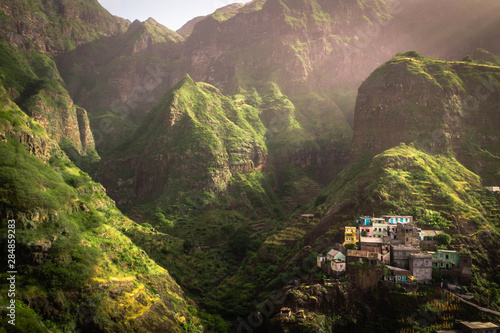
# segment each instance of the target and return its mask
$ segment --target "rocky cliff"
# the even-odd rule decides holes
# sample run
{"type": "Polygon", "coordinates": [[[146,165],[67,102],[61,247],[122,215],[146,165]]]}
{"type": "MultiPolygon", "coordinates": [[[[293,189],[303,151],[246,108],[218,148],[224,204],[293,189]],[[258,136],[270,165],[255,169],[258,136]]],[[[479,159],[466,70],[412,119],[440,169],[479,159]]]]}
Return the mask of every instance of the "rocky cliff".
{"type": "Polygon", "coordinates": [[[162,197],[164,205],[214,192],[225,191],[233,174],[261,172],[265,167],[267,160],[267,150],[264,141],[265,130],[255,108],[240,101],[223,96],[217,88],[204,83],[196,83],[188,76],[182,80],[164,96],[143,121],[129,141],[104,159],[98,177],[110,190],[111,195],[117,199],[119,205],[129,205],[133,202],[144,201],[152,201],[162,197]]]}
{"type": "Polygon", "coordinates": [[[102,7],[96,0],[86,1],[68,1],[58,0],[44,1],[11,0],[0,3],[0,36],[15,46],[51,54],[56,54],[74,49],[78,45],[96,40],[100,37],[114,35],[124,30],[130,23],[129,21],[113,16],[102,7]]]}
{"type": "Polygon", "coordinates": [[[0,67],[0,81],[11,99],[15,101],[20,108],[35,121],[43,126],[47,133],[53,137],[57,143],[72,146],[79,154],[84,155],[94,151],[94,142],[86,110],[75,105],[68,92],[64,89],[62,80],[52,59],[36,51],[28,52],[17,50],[4,41],[0,41],[0,56],[2,60],[0,67]]]}
{"type": "MultiPolygon", "coordinates": [[[[180,288],[165,269],[159,266],[125,236],[126,232],[137,232],[147,238],[152,231],[140,227],[117,210],[113,201],[107,196],[104,188],[75,166],[58,146],[58,142],[38,122],[21,110],[1,83],[0,88],[0,179],[2,186],[0,196],[0,214],[6,219],[15,220],[16,250],[16,330],[23,332],[48,332],[57,330],[110,331],[154,331],[181,332],[190,327],[203,327],[203,323],[195,314],[195,310],[180,288]]],[[[33,106],[33,110],[50,108],[50,104],[40,98],[39,104],[33,106]]],[[[2,327],[10,327],[5,307],[2,311],[2,327]]],[[[3,253],[7,255],[6,237],[1,239],[3,253]]],[[[1,296],[2,302],[8,302],[5,291],[1,296]]]]}
{"type": "Polygon", "coordinates": [[[360,87],[356,105],[355,124],[352,147],[353,159],[365,152],[375,155],[402,142],[414,144],[429,152],[438,152],[453,151],[464,165],[481,175],[487,183],[498,183],[498,157],[500,153],[499,137],[497,129],[500,124],[498,109],[500,101],[500,68],[492,63],[479,64],[473,61],[449,62],[421,57],[416,52],[408,52],[398,56],[377,69],[360,87]]]}

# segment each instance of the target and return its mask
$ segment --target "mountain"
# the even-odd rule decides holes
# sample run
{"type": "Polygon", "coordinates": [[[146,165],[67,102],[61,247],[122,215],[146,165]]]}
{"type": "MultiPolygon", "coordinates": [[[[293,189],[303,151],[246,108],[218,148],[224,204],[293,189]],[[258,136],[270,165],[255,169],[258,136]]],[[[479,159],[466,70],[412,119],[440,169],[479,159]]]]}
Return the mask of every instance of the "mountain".
{"type": "Polygon", "coordinates": [[[0,56],[2,60],[0,67],[1,72],[0,81],[4,87],[4,91],[8,94],[9,99],[15,100],[19,106],[33,119],[40,123],[48,134],[52,136],[57,143],[74,148],[80,155],[90,155],[95,152],[95,146],[86,110],[75,105],[72,99],[63,86],[63,82],[53,60],[44,54],[34,51],[27,53],[18,50],[2,40],[0,44],[0,56]]]}
{"type": "Polygon", "coordinates": [[[1,37],[15,46],[38,51],[53,55],[74,49],[76,46],[96,40],[100,37],[114,35],[124,30],[130,24],[127,20],[113,16],[102,7],[96,0],[86,1],[70,1],[56,0],[46,1],[16,0],[14,1],[3,1],[0,5],[0,23],[1,37]]]}
{"type": "MultiPolygon", "coordinates": [[[[0,125],[1,141],[0,177],[2,184],[0,195],[0,211],[2,215],[15,222],[15,242],[16,284],[16,332],[47,332],[79,328],[86,331],[156,331],[166,329],[170,332],[181,332],[188,327],[203,325],[192,304],[166,270],[155,263],[123,233],[134,230],[146,236],[152,232],[139,226],[119,212],[103,187],[74,165],[59,148],[56,140],[47,133],[42,125],[22,111],[10,97],[2,84],[0,91],[2,97],[0,125]]],[[[9,326],[5,306],[2,310],[2,332],[9,326]]],[[[2,300],[7,301],[7,286],[2,283],[2,300]]],[[[42,100],[39,104],[40,109],[51,107],[42,100]]],[[[3,234],[7,235],[7,225],[2,223],[3,234]]],[[[7,257],[7,247],[2,246],[2,251],[7,257]]],[[[3,244],[7,244],[6,236],[1,239],[3,244]]]]}
{"type": "MultiPolygon", "coordinates": [[[[178,30],[177,29],[177,33],[185,38],[189,36],[193,31],[195,26],[198,22],[202,21],[208,17],[206,16],[199,16],[192,19],[185,24],[178,30]]],[[[240,8],[244,7],[244,5],[240,3],[234,3],[217,9],[211,16],[214,16],[221,15],[217,13],[232,13],[236,14],[240,8]]]]}
{"type": "Polygon", "coordinates": [[[233,174],[257,172],[265,167],[267,160],[267,153],[264,138],[265,130],[256,109],[239,101],[235,101],[222,95],[218,89],[207,84],[195,82],[188,76],[162,97],[160,101],[146,117],[127,143],[120,147],[110,156],[104,157],[99,178],[108,188],[112,188],[113,194],[121,206],[130,206],[134,200],[149,201],[162,197],[162,205],[167,206],[179,201],[183,198],[193,198],[199,193],[215,193],[225,191],[233,174]]]}
{"type": "Polygon", "coordinates": [[[495,184],[500,181],[498,171],[500,167],[498,156],[500,152],[499,139],[497,128],[500,124],[500,116],[497,111],[500,100],[500,67],[492,63],[478,63],[471,61],[446,62],[441,60],[424,58],[413,52],[407,52],[396,57],[374,71],[359,89],[355,114],[355,130],[353,135],[352,152],[354,159],[365,151],[375,155],[402,142],[408,143],[412,142],[428,151],[438,152],[453,151],[464,165],[481,176],[485,182],[495,184]]]}
{"type": "MultiPolygon", "coordinates": [[[[430,287],[411,294],[402,288],[371,289],[379,280],[382,271],[367,272],[365,278],[348,278],[333,287],[323,284],[323,275],[315,270],[317,254],[342,242],[344,229],[360,215],[410,214],[425,227],[443,229],[451,238],[450,247],[472,254],[472,282],[459,290],[474,294],[475,302],[498,310],[500,201],[482,186],[499,184],[497,133],[500,77],[499,4],[488,0],[416,0],[403,2],[376,0],[260,0],[229,6],[191,22],[176,33],[152,19],[130,22],[111,15],[94,0],[45,1],[3,0],[0,5],[0,213],[16,222],[18,331],[114,331],[222,332],[260,327],[260,331],[336,331],[385,332],[398,329],[423,331],[412,314],[442,306],[451,311],[439,314],[439,328],[448,328],[453,319],[481,320],[489,318],[430,287]],[[307,309],[306,318],[285,322],[273,317],[282,306],[307,309]]],[[[8,288],[4,282],[0,287],[4,299],[8,288]]],[[[7,326],[4,307],[1,333],[7,326]]]]}

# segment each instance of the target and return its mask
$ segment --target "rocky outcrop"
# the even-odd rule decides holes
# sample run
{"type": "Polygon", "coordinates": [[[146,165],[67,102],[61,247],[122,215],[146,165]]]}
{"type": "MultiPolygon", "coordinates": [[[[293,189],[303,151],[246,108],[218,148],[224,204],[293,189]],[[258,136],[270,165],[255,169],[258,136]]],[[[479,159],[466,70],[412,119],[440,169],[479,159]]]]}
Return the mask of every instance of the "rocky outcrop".
{"type": "MultiPolygon", "coordinates": [[[[193,31],[197,23],[202,21],[208,17],[206,16],[199,16],[192,19],[185,24],[178,30],[177,31],[178,34],[185,38],[187,38],[193,31]]],[[[229,13],[234,12],[236,13],[240,8],[244,7],[244,5],[240,3],[234,3],[217,9],[212,15],[217,15],[217,13],[229,13]]]]}
{"type": "Polygon", "coordinates": [[[55,0],[45,1],[9,0],[0,2],[0,35],[15,46],[51,54],[56,54],[73,49],[78,45],[96,40],[100,37],[114,35],[124,30],[130,23],[129,21],[113,16],[102,7],[96,0],[86,1],[71,1],[55,0]]]}
{"type": "Polygon", "coordinates": [[[492,172],[500,154],[500,138],[496,129],[500,126],[500,116],[498,112],[498,104],[500,100],[500,67],[464,62],[448,62],[424,58],[413,52],[408,52],[393,59],[375,71],[360,87],[355,112],[355,127],[352,146],[352,154],[353,160],[367,150],[372,156],[402,143],[412,143],[428,152],[440,152],[453,151],[464,165],[490,181],[498,182],[497,176],[492,172]]]}
{"type": "Polygon", "coordinates": [[[256,134],[243,115],[237,111],[239,106],[223,95],[215,87],[201,83],[195,84],[190,77],[185,77],[175,88],[168,92],[145,119],[127,144],[115,151],[111,157],[104,158],[97,178],[109,189],[110,196],[114,198],[120,206],[128,205],[139,200],[160,200],[170,203],[211,193],[219,193],[225,190],[233,173],[247,173],[261,171],[267,160],[267,153],[262,137],[256,134]]]}

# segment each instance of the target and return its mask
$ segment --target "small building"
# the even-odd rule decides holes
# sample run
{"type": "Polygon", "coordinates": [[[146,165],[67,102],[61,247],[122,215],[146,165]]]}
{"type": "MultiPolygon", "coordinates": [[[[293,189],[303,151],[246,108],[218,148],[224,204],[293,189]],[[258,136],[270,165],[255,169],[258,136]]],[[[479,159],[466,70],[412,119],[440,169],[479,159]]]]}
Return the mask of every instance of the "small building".
{"type": "Polygon", "coordinates": [[[361,217],[360,216],[356,222],[361,226],[371,226],[372,222],[371,221],[372,217],[364,216],[361,217]]]}
{"type": "Polygon", "coordinates": [[[438,235],[443,233],[443,231],[441,230],[421,230],[419,233],[420,239],[421,241],[430,240],[434,240],[434,238],[438,235]]]}
{"type": "Polygon", "coordinates": [[[390,262],[390,246],[385,242],[386,238],[364,237],[360,237],[360,248],[362,251],[373,252],[378,252],[381,256],[381,261],[386,263],[390,262]]]}
{"type": "Polygon", "coordinates": [[[341,260],[345,261],[345,255],[341,252],[337,250],[333,249],[331,249],[327,254],[327,260],[341,260]]]}
{"type": "Polygon", "coordinates": [[[383,223],[375,222],[373,224],[373,237],[383,238],[383,237],[388,235],[388,229],[387,224],[384,220],[383,223]]]}
{"type": "Polygon", "coordinates": [[[500,326],[497,325],[490,322],[475,322],[461,321],[457,321],[460,325],[461,328],[464,333],[499,333],[500,331],[500,326]]]}
{"type": "Polygon", "coordinates": [[[376,265],[380,260],[381,259],[381,255],[380,254],[376,252],[372,252],[357,250],[348,250],[347,253],[347,262],[348,264],[352,262],[366,262],[372,265],[376,265]]]}
{"type": "Polygon", "coordinates": [[[420,252],[420,249],[416,247],[412,246],[402,245],[391,245],[391,261],[395,262],[397,265],[397,267],[404,268],[409,268],[409,258],[410,254],[416,254],[420,252]]]}
{"type": "Polygon", "coordinates": [[[500,192],[500,186],[487,186],[485,187],[488,191],[493,192],[500,192]]]}
{"type": "Polygon", "coordinates": [[[388,235],[391,239],[395,239],[396,238],[396,234],[397,224],[392,224],[388,223],[387,226],[388,235]]]}
{"type": "Polygon", "coordinates": [[[390,224],[395,224],[400,223],[405,224],[409,223],[413,223],[413,217],[411,216],[396,216],[384,215],[383,217],[386,222],[390,224]]]}
{"type": "Polygon", "coordinates": [[[409,267],[412,274],[417,281],[422,282],[428,282],[432,280],[432,258],[431,254],[425,253],[413,253],[409,255],[409,267]]]}
{"type": "Polygon", "coordinates": [[[420,243],[420,238],[418,230],[413,224],[398,224],[395,230],[396,231],[395,235],[395,239],[402,242],[402,244],[419,247],[420,243]]]}
{"type": "Polygon", "coordinates": [[[462,253],[460,253],[460,257],[459,262],[460,273],[462,277],[467,279],[468,278],[473,274],[471,273],[472,267],[472,259],[470,254],[462,253]]]}
{"type": "Polygon", "coordinates": [[[355,243],[354,244],[358,242],[357,229],[356,227],[350,227],[346,226],[345,229],[345,237],[343,245],[351,244],[355,243]]]}
{"type": "Polygon", "coordinates": [[[371,224],[370,226],[360,225],[359,230],[360,236],[365,237],[373,237],[373,227],[371,224]]]}
{"type": "Polygon", "coordinates": [[[345,260],[332,260],[334,261],[330,261],[330,264],[328,274],[332,276],[338,276],[343,275],[346,271],[346,264],[345,260]]]}
{"type": "Polygon", "coordinates": [[[386,281],[400,283],[410,282],[411,280],[409,277],[411,276],[411,272],[408,270],[397,267],[386,265],[385,268],[384,281],[386,281]]]}
{"type": "Polygon", "coordinates": [[[317,260],[317,266],[325,271],[329,275],[338,276],[344,274],[346,270],[346,256],[339,251],[333,249],[328,252],[326,256],[318,255],[317,260]]]}
{"type": "Polygon", "coordinates": [[[329,261],[330,265],[330,266],[327,272],[331,275],[336,275],[338,276],[344,274],[346,270],[346,258],[344,254],[343,254],[339,251],[332,249],[327,254],[327,264],[329,261]]]}
{"type": "Polygon", "coordinates": [[[378,218],[366,216],[361,216],[363,217],[359,217],[356,222],[361,226],[370,226],[374,224],[372,223],[384,223],[385,220],[382,218],[378,218]]]}
{"type": "Polygon", "coordinates": [[[302,217],[300,218],[307,220],[305,221],[309,222],[309,220],[314,218],[316,216],[313,214],[304,214],[300,216],[302,217]]]}
{"type": "Polygon", "coordinates": [[[450,250],[439,250],[436,252],[429,252],[432,256],[433,267],[441,269],[451,269],[459,267],[460,261],[460,253],[456,251],[450,250]]]}

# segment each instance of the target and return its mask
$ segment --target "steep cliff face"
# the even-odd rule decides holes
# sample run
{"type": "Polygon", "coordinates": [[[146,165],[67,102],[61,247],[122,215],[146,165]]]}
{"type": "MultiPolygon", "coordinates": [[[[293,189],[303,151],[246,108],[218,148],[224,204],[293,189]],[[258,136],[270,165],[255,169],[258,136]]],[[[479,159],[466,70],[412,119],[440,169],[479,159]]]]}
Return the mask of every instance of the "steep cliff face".
{"type": "Polygon", "coordinates": [[[222,95],[215,87],[202,83],[194,83],[190,77],[186,77],[164,96],[143,121],[129,142],[120,147],[108,157],[105,157],[98,177],[110,190],[111,196],[117,198],[119,205],[127,205],[133,202],[162,198],[163,204],[171,203],[191,197],[202,197],[214,192],[220,192],[225,190],[233,173],[258,172],[266,166],[267,151],[264,139],[265,129],[257,115],[257,110],[241,101],[234,101],[222,95]]]}
{"type": "MultiPolygon", "coordinates": [[[[177,31],[178,34],[185,38],[187,38],[193,31],[197,23],[205,19],[208,16],[199,16],[192,19],[185,24],[178,30],[177,31]]],[[[212,15],[219,15],[216,13],[232,13],[237,14],[236,13],[240,8],[244,7],[244,5],[240,3],[234,3],[217,9],[212,15]]]]}
{"type": "Polygon", "coordinates": [[[73,49],[78,45],[92,41],[104,36],[114,35],[122,31],[129,25],[129,21],[113,16],[102,7],[96,0],[86,1],[69,1],[55,0],[47,1],[7,0],[0,3],[0,35],[15,46],[51,54],[56,54],[73,49]]]}
{"type": "Polygon", "coordinates": [[[52,59],[36,51],[26,52],[15,49],[4,41],[0,41],[0,56],[2,60],[0,64],[0,80],[12,100],[16,101],[19,107],[34,120],[43,126],[46,131],[59,143],[68,143],[74,147],[79,154],[84,155],[94,150],[94,142],[86,111],[76,106],[67,91],[63,88],[60,76],[52,59]]]}
{"type": "Polygon", "coordinates": [[[90,111],[91,124],[98,142],[97,149],[101,151],[107,151],[113,148],[119,141],[133,132],[140,121],[158,101],[162,95],[186,74],[185,66],[179,59],[182,37],[150,18],[144,22],[134,21],[123,34],[101,39],[93,43],[82,45],[71,51],[57,57],[58,66],[70,93],[78,104],[90,111]]]}
{"type": "Polygon", "coordinates": [[[225,92],[231,92],[265,80],[275,80],[287,93],[303,91],[309,87],[319,90],[336,85],[357,85],[377,67],[400,50],[418,49],[428,56],[449,59],[464,55],[479,46],[499,44],[493,32],[500,27],[497,18],[499,7],[487,1],[473,4],[467,1],[439,1],[420,0],[408,2],[372,0],[368,1],[287,1],[269,0],[257,6],[254,2],[229,15],[210,16],[197,24],[187,40],[183,57],[190,62],[190,75],[195,79],[213,84],[225,92]],[[474,28],[463,31],[465,26],[477,26],[481,22],[480,28],[474,28]],[[430,31],[441,31],[437,35],[430,31]]]}
{"type": "Polygon", "coordinates": [[[409,52],[396,57],[376,70],[360,87],[355,111],[355,128],[352,146],[353,158],[359,157],[365,150],[375,155],[402,142],[408,143],[412,142],[427,151],[436,152],[453,151],[464,165],[484,177],[487,182],[498,183],[500,144],[497,128],[500,124],[500,116],[497,111],[500,104],[500,68],[492,64],[477,64],[473,62],[449,62],[424,58],[413,52],[409,52]]]}
{"type": "MultiPolygon", "coordinates": [[[[0,214],[6,219],[15,220],[17,277],[16,275],[16,329],[22,332],[47,332],[56,330],[109,331],[154,331],[183,332],[186,327],[203,325],[202,321],[188,310],[190,302],[168,272],[154,262],[125,236],[125,232],[136,232],[147,238],[151,232],[137,225],[118,211],[102,186],[92,181],[88,175],[73,165],[58,146],[58,142],[45,131],[44,127],[20,109],[1,83],[0,90],[0,179],[2,186],[0,196],[0,214]]],[[[7,313],[2,308],[2,327],[9,327],[7,313]]],[[[2,239],[2,247],[7,250],[6,239],[2,239]]],[[[3,293],[0,299],[5,303],[7,294],[3,293]]]]}

